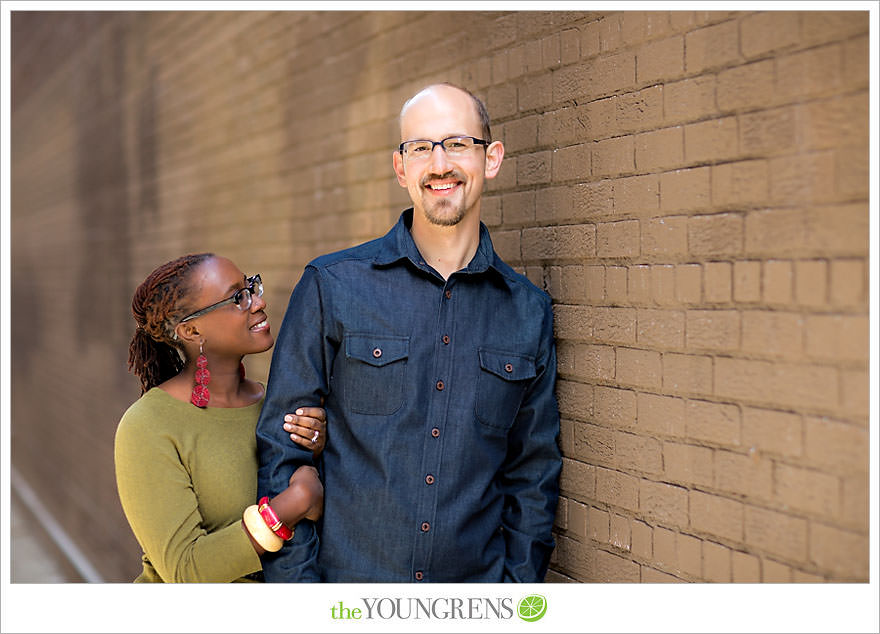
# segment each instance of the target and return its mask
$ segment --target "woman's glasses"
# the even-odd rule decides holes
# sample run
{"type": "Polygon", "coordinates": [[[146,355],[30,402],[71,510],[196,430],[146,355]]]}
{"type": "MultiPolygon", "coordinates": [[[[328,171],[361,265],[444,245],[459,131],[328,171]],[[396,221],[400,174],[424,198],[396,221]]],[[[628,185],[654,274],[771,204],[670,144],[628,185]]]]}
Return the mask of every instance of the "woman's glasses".
{"type": "Polygon", "coordinates": [[[228,304],[233,303],[242,311],[246,311],[251,307],[253,296],[260,297],[263,293],[263,286],[260,273],[246,279],[247,286],[237,291],[230,297],[193,313],[181,319],[179,323],[182,323],[200,316],[228,304]]]}

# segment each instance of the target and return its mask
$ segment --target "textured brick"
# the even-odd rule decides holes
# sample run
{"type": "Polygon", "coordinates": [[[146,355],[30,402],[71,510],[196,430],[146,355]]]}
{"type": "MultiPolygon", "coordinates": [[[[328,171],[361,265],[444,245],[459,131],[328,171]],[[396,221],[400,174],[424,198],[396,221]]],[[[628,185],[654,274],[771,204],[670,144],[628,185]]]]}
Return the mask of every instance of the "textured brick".
{"type": "Polygon", "coordinates": [[[684,399],[667,396],[644,393],[640,392],[637,396],[637,424],[639,429],[649,433],[680,437],[685,437],[685,404],[684,399]]]}
{"type": "Polygon", "coordinates": [[[731,446],[736,446],[740,444],[740,415],[739,408],[733,405],[695,400],[688,400],[686,408],[686,428],[688,437],[698,440],[731,446]]]}
{"type": "Polygon", "coordinates": [[[860,203],[827,207],[812,207],[805,213],[805,246],[823,250],[823,252],[844,255],[864,255],[868,253],[868,243],[869,227],[867,205],[860,203]]]}
{"type": "Polygon", "coordinates": [[[869,355],[869,321],[867,316],[819,315],[811,315],[806,318],[805,331],[806,335],[805,340],[806,352],[810,357],[822,360],[852,361],[856,362],[861,361],[867,363],[869,355]]]}
{"type": "Polygon", "coordinates": [[[681,533],[676,535],[677,566],[680,571],[693,577],[700,577],[702,572],[702,541],[695,537],[681,533]]]}
{"type": "Polygon", "coordinates": [[[631,524],[631,548],[633,555],[642,559],[649,560],[653,558],[653,531],[650,525],[634,519],[631,524]]]}
{"type": "Polygon", "coordinates": [[[795,271],[795,299],[798,304],[810,306],[820,306],[825,304],[827,300],[827,262],[820,260],[799,260],[794,263],[795,271]]]}
{"type": "Polygon", "coordinates": [[[746,407],[742,411],[742,444],[761,452],[768,452],[786,456],[801,456],[803,452],[803,423],[802,416],[793,413],[746,407]]]}
{"type": "Polygon", "coordinates": [[[662,86],[653,86],[635,92],[631,92],[619,95],[616,100],[616,124],[618,131],[627,133],[656,128],[662,124],[663,114],[663,107],[662,86]]]}
{"type": "Polygon", "coordinates": [[[664,483],[647,480],[641,480],[639,490],[639,510],[647,519],[659,522],[665,525],[682,527],[688,525],[688,492],[685,488],[664,483]]]}
{"type": "Polygon", "coordinates": [[[628,518],[612,513],[610,523],[610,536],[609,540],[612,546],[628,551],[631,550],[631,540],[630,521],[628,518]]]}
{"type": "Polygon", "coordinates": [[[680,311],[657,310],[651,309],[640,309],[637,313],[637,341],[640,345],[669,348],[681,348],[684,344],[684,313],[680,311]]]}
{"type": "Polygon", "coordinates": [[[650,219],[641,223],[641,251],[643,255],[663,256],[667,257],[684,255],[688,252],[687,237],[687,218],[682,216],[670,216],[650,219]]]}
{"type": "Polygon", "coordinates": [[[664,85],[664,114],[667,123],[675,123],[691,121],[708,117],[716,113],[716,80],[714,74],[708,74],[664,85]]]}
{"type": "Polygon", "coordinates": [[[598,501],[617,507],[632,511],[639,510],[639,480],[629,475],[614,470],[597,467],[596,492],[596,497],[598,501]]]}
{"type": "Polygon", "coordinates": [[[682,76],[684,69],[684,39],[680,36],[675,36],[664,40],[654,41],[643,45],[636,54],[637,72],[637,79],[639,83],[651,81],[665,80],[682,76]]]}
{"type": "Polygon", "coordinates": [[[595,391],[595,409],[594,413],[596,422],[615,427],[631,427],[636,421],[636,397],[634,391],[602,386],[596,386],[595,391]]]}
{"type": "Polygon", "coordinates": [[[660,207],[662,211],[676,213],[674,212],[692,211],[706,208],[711,203],[710,180],[710,168],[695,168],[663,173],[660,178],[660,207]]]}
{"type": "Polygon", "coordinates": [[[697,350],[732,351],[739,349],[741,321],[740,312],[731,310],[687,310],[686,337],[687,348],[697,350]]]}
{"type": "Polygon", "coordinates": [[[621,468],[631,472],[637,472],[654,475],[659,475],[662,471],[663,456],[661,443],[654,439],[630,433],[618,432],[615,436],[615,459],[621,468]]]}
{"type": "Polygon", "coordinates": [[[732,582],[737,583],[757,583],[761,581],[761,570],[760,561],[756,556],[746,553],[738,551],[731,551],[732,582]]]}
{"type": "Polygon", "coordinates": [[[670,353],[664,353],[662,358],[663,364],[663,388],[674,393],[697,394],[711,394],[713,384],[713,363],[711,357],[670,353]]]}
{"type": "Polygon", "coordinates": [[[763,301],[769,304],[789,304],[793,299],[793,285],[794,275],[792,262],[784,260],[769,260],[764,263],[763,276],[763,301]]]}
{"type": "Polygon", "coordinates": [[[733,255],[741,253],[743,246],[743,218],[738,214],[730,214],[726,213],[692,217],[688,221],[688,244],[691,253],[695,255],[706,255],[710,256],[733,255]]]}
{"type": "Polygon", "coordinates": [[[770,254],[778,256],[787,252],[797,252],[805,247],[806,235],[806,219],[804,210],[795,208],[767,209],[754,211],[747,214],[745,218],[745,252],[751,256],[770,254]]]}
{"type": "Polygon", "coordinates": [[[752,303],[760,301],[761,297],[761,263],[758,261],[736,261],[733,266],[733,300],[738,303],[752,303]]]}
{"type": "Polygon", "coordinates": [[[801,13],[794,11],[766,11],[746,16],[740,24],[741,49],[744,55],[750,58],[761,56],[769,52],[794,46],[800,40],[800,29],[801,13]]]}
{"type": "Polygon", "coordinates": [[[815,48],[778,58],[777,63],[777,83],[775,91],[779,98],[789,100],[822,94],[839,87],[841,81],[842,49],[838,44],[815,48]]]}
{"type": "Polygon", "coordinates": [[[658,211],[660,207],[660,201],[659,178],[655,175],[645,175],[614,179],[613,183],[614,209],[617,214],[631,214],[646,215],[658,211]]]}
{"type": "Polygon", "coordinates": [[[741,503],[722,497],[698,491],[690,491],[689,496],[691,528],[712,535],[736,541],[742,541],[744,530],[744,509],[741,503]]]}
{"type": "Polygon", "coordinates": [[[627,296],[631,304],[648,304],[651,302],[652,294],[651,278],[652,268],[646,265],[628,266],[627,292],[627,296]]]}
{"type": "Polygon", "coordinates": [[[839,479],[831,475],[819,471],[792,466],[780,463],[776,465],[774,479],[774,492],[777,500],[788,508],[831,517],[839,516],[840,506],[840,493],[841,485],[839,479]]]}
{"type": "Polygon", "coordinates": [[[691,164],[712,161],[721,161],[735,158],[739,152],[738,129],[737,118],[733,116],[686,125],[684,129],[685,160],[691,164]]]}
{"type": "Polygon", "coordinates": [[[623,136],[595,142],[592,148],[592,173],[594,177],[613,176],[620,174],[632,173],[635,168],[634,138],[630,136],[623,136]]]}
{"type": "Polygon", "coordinates": [[[687,33],[685,41],[685,67],[688,74],[697,73],[704,70],[729,65],[739,60],[739,47],[738,26],[736,21],[728,21],[720,24],[709,26],[687,33]]]}
{"type": "Polygon", "coordinates": [[[804,329],[804,320],[801,314],[777,311],[742,311],[742,351],[753,355],[789,359],[798,358],[803,354],[804,329]]]}
{"type": "Polygon", "coordinates": [[[626,303],[628,292],[627,284],[628,272],[627,267],[621,266],[609,266],[604,268],[605,286],[605,298],[608,302],[621,304],[626,303]]]}
{"type": "Polygon", "coordinates": [[[610,308],[596,307],[592,312],[594,337],[598,342],[605,343],[634,344],[636,336],[636,310],[628,308],[610,308]]]}
{"type": "Polygon", "coordinates": [[[762,562],[762,576],[761,581],[764,583],[790,583],[792,580],[792,569],[784,564],[765,558],[762,562]]]}
{"type": "Polygon", "coordinates": [[[713,451],[708,448],[679,443],[665,442],[663,446],[663,461],[666,479],[685,484],[709,486],[714,485],[713,464],[713,451]]]}
{"type": "Polygon", "coordinates": [[[714,456],[715,476],[715,487],[722,491],[769,501],[773,498],[773,463],[767,459],[762,459],[758,453],[750,451],[748,455],[725,451],[717,451],[714,456]]]}
{"type": "Polygon", "coordinates": [[[663,306],[670,306],[678,303],[675,294],[676,271],[674,265],[652,265],[651,270],[651,297],[656,304],[663,306]]]}
{"type": "Polygon", "coordinates": [[[589,535],[591,539],[604,543],[608,542],[610,534],[610,516],[607,511],[594,507],[590,507],[587,520],[588,524],[589,535]]]}
{"type": "Polygon", "coordinates": [[[782,157],[769,160],[770,187],[770,199],[774,202],[787,205],[800,202],[818,203],[833,200],[834,190],[834,154],[827,151],[782,157]]]}
{"type": "Polygon", "coordinates": [[[732,563],[731,550],[722,545],[707,541],[702,541],[702,548],[703,568],[702,577],[709,581],[721,583],[730,583],[732,580],[732,563]]]}
{"type": "Polygon", "coordinates": [[[869,463],[869,439],[867,429],[853,425],[822,418],[808,417],[805,421],[805,455],[812,462],[821,467],[831,469],[838,473],[867,473],[869,463]]]}
{"type": "Polygon", "coordinates": [[[589,179],[591,172],[591,144],[586,143],[553,150],[552,159],[552,178],[554,182],[558,182],[570,180],[584,180],[589,179]]]}
{"type": "Polygon", "coordinates": [[[683,303],[692,304],[696,304],[700,303],[702,296],[702,271],[700,266],[695,264],[676,265],[675,284],[675,292],[677,300],[683,303]]]}
{"type": "Polygon", "coordinates": [[[717,79],[717,98],[720,109],[725,111],[745,108],[764,107],[767,102],[767,97],[774,93],[775,76],[773,60],[765,60],[756,63],[740,66],[725,70],[719,73],[717,79]]]}
{"type": "Polygon", "coordinates": [[[658,564],[668,569],[674,569],[677,565],[676,533],[666,528],[658,526],[653,529],[653,543],[654,561],[658,564]]]}
{"type": "Polygon", "coordinates": [[[566,496],[586,501],[595,495],[595,479],[596,469],[594,466],[585,464],[579,461],[563,458],[562,463],[562,469],[560,477],[560,488],[566,496]]]}
{"type": "Polygon", "coordinates": [[[732,297],[732,265],[728,262],[708,262],[703,266],[704,280],[703,286],[704,292],[704,298],[707,303],[727,303],[731,301],[732,297]]]}
{"type": "Polygon", "coordinates": [[[768,169],[766,161],[762,160],[747,160],[713,165],[711,169],[711,192],[713,204],[723,206],[750,206],[764,203],[767,199],[769,190],[768,169]]]}
{"type": "Polygon", "coordinates": [[[715,362],[715,392],[722,397],[738,399],[760,403],[774,403],[790,407],[834,408],[839,401],[838,372],[832,367],[737,359],[717,358],[715,362]]]}
{"type": "Polygon", "coordinates": [[[745,536],[746,540],[751,543],[771,554],[795,561],[806,561],[807,557],[808,535],[808,525],[807,520],[775,511],[753,506],[746,506],[744,514],[745,536]]]}
{"type": "Polygon", "coordinates": [[[666,170],[681,167],[684,163],[684,129],[680,127],[671,127],[647,132],[636,135],[634,142],[635,158],[635,167],[640,171],[647,171],[666,170]]]}
{"type": "Polygon", "coordinates": [[[635,220],[624,221],[598,224],[596,237],[597,253],[598,257],[633,257],[638,255],[640,238],[639,227],[639,222],[635,220]]]}

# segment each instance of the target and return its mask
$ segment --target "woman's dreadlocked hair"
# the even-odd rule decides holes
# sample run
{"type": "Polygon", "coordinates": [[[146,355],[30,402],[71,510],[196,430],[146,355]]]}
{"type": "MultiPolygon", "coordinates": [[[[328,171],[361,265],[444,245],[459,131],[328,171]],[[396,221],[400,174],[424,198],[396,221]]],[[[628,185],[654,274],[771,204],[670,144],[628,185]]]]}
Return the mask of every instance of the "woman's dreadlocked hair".
{"type": "Polygon", "coordinates": [[[132,301],[132,311],[137,327],[129,346],[128,367],[140,380],[143,393],[178,374],[185,364],[173,337],[175,327],[188,308],[181,300],[190,289],[189,278],[194,268],[214,255],[209,253],[187,255],[167,263],[154,270],[135,291],[132,301]]]}

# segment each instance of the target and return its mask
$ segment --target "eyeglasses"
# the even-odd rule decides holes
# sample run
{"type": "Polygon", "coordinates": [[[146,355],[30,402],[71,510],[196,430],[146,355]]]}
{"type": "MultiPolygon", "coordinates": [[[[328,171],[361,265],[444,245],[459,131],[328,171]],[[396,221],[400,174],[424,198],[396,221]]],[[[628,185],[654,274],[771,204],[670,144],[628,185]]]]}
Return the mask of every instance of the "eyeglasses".
{"type": "Polygon", "coordinates": [[[251,307],[253,296],[260,297],[263,293],[263,286],[260,274],[246,278],[246,287],[238,290],[230,297],[193,313],[181,319],[179,323],[183,323],[190,320],[203,315],[227,304],[233,303],[238,307],[240,311],[246,311],[251,307]]]}
{"type": "Polygon", "coordinates": [[[435,146],[440,145],[448,155],[456,156],[465,154],[477,145],[486,146],[490,143],[485,140],[467,136],[455,136],[448,137],[440,141],[424,140],[417,140],[405,141],[399,145],[399,152],[409,160],[420,160],[425,159],[432,155],[435,146]]]}

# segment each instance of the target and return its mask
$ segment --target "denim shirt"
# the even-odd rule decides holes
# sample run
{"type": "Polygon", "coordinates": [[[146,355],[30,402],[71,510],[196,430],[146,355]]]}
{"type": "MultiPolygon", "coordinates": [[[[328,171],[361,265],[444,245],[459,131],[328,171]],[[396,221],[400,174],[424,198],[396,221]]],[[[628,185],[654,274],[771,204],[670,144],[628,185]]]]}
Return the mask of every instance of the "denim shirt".
{"type": "Polygon", "coordinates": [[[387,236],[312,261],[292,293],[273,353],[266,399],[257,427],[259,495],[273,496],[285,488],[295,467],[311,462],[311,453],[294,444],[282,427],[282,416],[299,406],[324,404],[328,419],[326,448],[317,464],[325,489],[324,515],[317,526],[305,519],[296,526],[294,539],[277,552],[262,556],[266,581],[393,582],[540,582],[544,578],[554,544],[551,530],[556,510],[561,459],[558,447],[559,419],[555,395],[556,362],[550,298],[496,255],[487,228],[481,224],[478,250],[468,266],[445,279],[424,262],[411,235],[412,209],[406,210],[387,236]]]}

